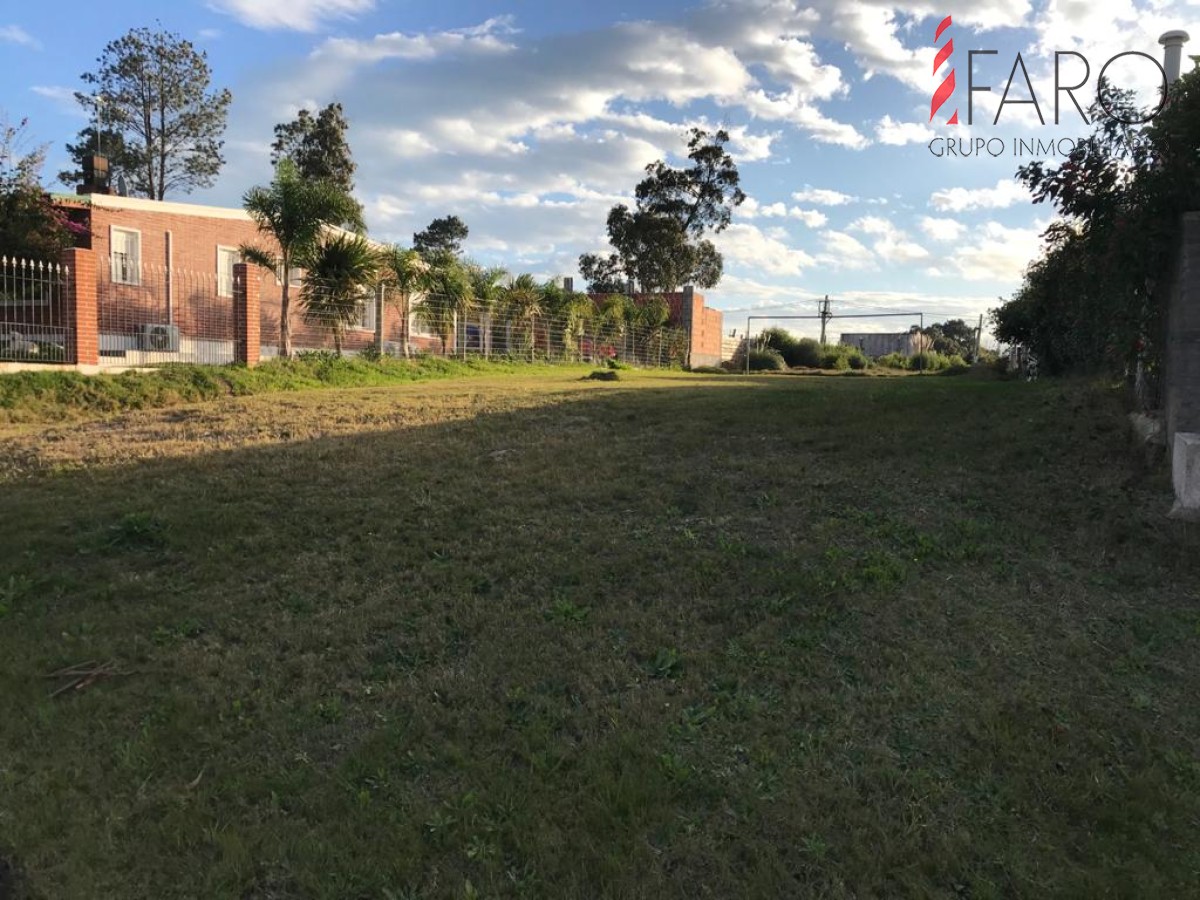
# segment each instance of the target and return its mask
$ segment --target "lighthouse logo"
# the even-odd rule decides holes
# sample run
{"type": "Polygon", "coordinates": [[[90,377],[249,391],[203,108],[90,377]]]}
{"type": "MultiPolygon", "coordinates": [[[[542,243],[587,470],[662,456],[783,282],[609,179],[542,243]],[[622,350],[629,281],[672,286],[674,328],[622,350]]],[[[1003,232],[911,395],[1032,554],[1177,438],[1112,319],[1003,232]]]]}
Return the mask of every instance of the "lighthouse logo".
{"type": "MultiPolygon", "coordinates": [[[[952,65],[934,93],[931,102],[930,123],[938,112],[953,95],[955,88],[955,71],[952,65]]],[[[932,74],[936,76],[937,72],[942,66],[953,55],[953,38],[938,49],[934,61],[932,74]]],[[[940,40],[945,32],[952,24],[952,16],[946,16],[937,27],[934,39],[935,44],[940,40]]],[[[958,112],[956,108],[946,124],[958,124],[958,112]]]]}

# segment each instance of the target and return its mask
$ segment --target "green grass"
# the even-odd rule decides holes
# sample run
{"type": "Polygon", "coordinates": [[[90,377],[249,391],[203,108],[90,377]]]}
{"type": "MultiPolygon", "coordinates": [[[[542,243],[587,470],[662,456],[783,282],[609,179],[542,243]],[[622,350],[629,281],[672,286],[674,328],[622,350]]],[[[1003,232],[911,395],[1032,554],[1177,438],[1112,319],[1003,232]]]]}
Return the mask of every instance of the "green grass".
{"type": "Polygon", "coordinates": [[[937,378],[748,378],[626,372],[612,385],[561,372],[247,397],[87,422],[0,427],[0,853],[18,898],[189,898],[1182,897],[1200,894],[1200,531],[1164,518],[1169,498],[1164,476],[1131,455],[1116,401],[1082,386],[937,378]],[[119,674],[51,699],[53,670],[89,660],[112,663],[119,674]]]}
{"type": "Polygon", "coordinates": [[[217,366],[170,364],[150,370],[132,370],[113,375],[84,375],[72,372],[36,371],[0,374],[0,423],[32,422],[66,418],[81,418],[130,410],[151,409],[225,397],[340,387],[367,387],[470,375],[561,371],[565,367],[525,362],[471,358],[459,360],[427,355],[408,360],[385,357],[374,361],[356,357],[339,357],[327,352],[312,352],[287,360],[271,360],[251,369],[240,365],[217,366]]]}

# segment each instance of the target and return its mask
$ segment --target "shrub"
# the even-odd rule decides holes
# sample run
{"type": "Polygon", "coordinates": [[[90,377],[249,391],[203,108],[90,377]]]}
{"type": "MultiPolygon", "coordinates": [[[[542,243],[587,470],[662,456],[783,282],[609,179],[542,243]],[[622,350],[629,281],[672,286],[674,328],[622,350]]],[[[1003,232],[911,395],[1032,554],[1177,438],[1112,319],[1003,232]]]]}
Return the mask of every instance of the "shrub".
{"type": "Polygon", "coordinates": [[[613,357],[608,357],[606,360],[606,364],[609,369],[616,370],[628,370],[632,369],[632,365],[620,361],[613,357]]]}
{"type": "Polygon", "coordinates": [[[609,369],[603,370],[597,370],[584,377],[584,380],[611,381],[619,380],[619,372],[609,369]]]}
{"type": "Polygon", "coordinates": [[[787,360],[789,365],[814,368],[822,367],[822,348],[817,340],[810,338],[803,338],[795,343],[793,357],[787,360]]]}
{"type": "Polygon", "coordinates": [[[766,349],[762,350],[752,350],[749,355],[749,370],[754,371],[780,371],[787,368],[786,362],[780,352],[774,349],[766,349]]]}
{"type": "Polygon", "coordinates": [[[788,365],[793,365],[792,358],[794,356],[797,345],[797,339],[789,331],[777,327],[765,330],[760,336],[759,345],[764,349],[776,350],[788,365]]]}
{"type": "Polygon", "coordinates": [[[691,369],[691,373],[702,374],[728,374],[730,370],[721,366],[698,366],[691,369]]]}
{"type": "Polygon", "coordinates": [[[822,349],[820,360],[820,367],[824,369],[843,370],[847,370],[850,368],[848,356],[844,348],[837,346],[830,346],[822,349]]]}
{"type": "Polygon", "coordinates": [[[864,370],[869,367],[870,361],[861,350],[854,348],[848,358],[850,368],[856,370],[864,370]]]}
{"type": "Polygon", "coordinates": [[[875,361],[876,364],[887,368],[898,369],[908,369],[909,365],[909,359],[896,351],[879,357],[875,361]]]}

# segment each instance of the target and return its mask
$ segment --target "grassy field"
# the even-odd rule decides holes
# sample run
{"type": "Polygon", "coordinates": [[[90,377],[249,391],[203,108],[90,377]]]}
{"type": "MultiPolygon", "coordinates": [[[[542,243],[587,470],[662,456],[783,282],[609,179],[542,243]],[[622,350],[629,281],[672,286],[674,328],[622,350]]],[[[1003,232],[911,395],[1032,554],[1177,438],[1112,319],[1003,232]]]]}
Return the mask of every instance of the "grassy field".
{"type": "Polygon", "coordinates": [[[1130,449],[1116,399],[1078,385],[987,382],[966,378],[751,378],[622,372],[618,383],[583,382],[578,370],[248,397],[73,422],[0,427],[0,898],[277,898],[1186,897],[1200,893],[1200,530],[1167,520],[1167,479],[1130,449]],[[110,675],[74,688],[54,671],[85,662],[110,664],[110,675]]]}

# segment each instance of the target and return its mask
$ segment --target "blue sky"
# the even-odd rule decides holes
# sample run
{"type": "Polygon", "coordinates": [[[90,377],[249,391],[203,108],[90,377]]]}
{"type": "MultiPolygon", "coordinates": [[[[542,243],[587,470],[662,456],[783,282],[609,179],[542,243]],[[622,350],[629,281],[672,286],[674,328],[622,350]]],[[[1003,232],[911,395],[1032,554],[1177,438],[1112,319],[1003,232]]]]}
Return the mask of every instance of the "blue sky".
{"type": "MultiPolygon", "coordinates": [[[[541,275],[573,275],[579,252],[605,249],[604,219],[613,203],[627,201],[646,164],[662,156],[678,163],[688,125],[726,126],[749,199],[717,241],[726,259],[726,279],[705,295],[727,312],[727,331],[747,316],[813,312],[815,298],[829,293],[838,310],[924,309],[934,318],[980,315],[1016,287],[1051,212],[1031,204],[1015,183],[1014,138],[1066,139],[1087,131],[1076,117],[1052,122],[1054,52],[1072,50],[1084,54],[1093,72],[1080,97],[1093,96],[1098,67],[1117,53],[1136,50],[1159,58],[1158,34],[1192,24],[1195,3],[1122,0],[1110,3],[989,0],[974,3],[902,4],[861,0],[594,3],[485,0],[449,3],[388,0],[184,0],[170,6],[125,0],[102,4],[25,4],[0,10],[0,111],[13,121],[28,117],[32,139],[51,144],[46,180],[64,164],[62,145],[85,124],[70,95],[105,43],[131,27],[161,23],[207,51],[217,84],[235,95],[225,139],[227,164],[213,189],[174,199],[233,206],[249,186],[267,181],[273,124],[336,99],[345,105],[371,236],[404,243],[435,216],[457,213],[471,227],[466,249],[475,260],[541,275]],[[1016,53],[1021,52],[1048,123],[1039,123],[1031,107],[1009,107],[991,124],[1016,53]],[[998,137],[999,157],[939,158],[929,148],[933,139],[969,140],[998,137]],[[993,85],[993,94],[976,94],[975,125],[965,125],[969,49],[997,50],[975,60],[975,83],[993,85]],[[948,14],[956,52],[935,76],[935,27],[948,14]],[[934,122],[929,120],[931,94],[952,67],[958,89],[934,122]],[[943,124],[955,107],[964,125],[943,124]]],[[[1128,58],[1109,71],[1117,82],[1150,92],[1158,77],[1145,61],[1128,58]]],[[[874,331],[895,326],[855,321],[846,327],[874,331]]],[[[1012,96],[1029,97],[1019,78],[1012,96]]]]}

